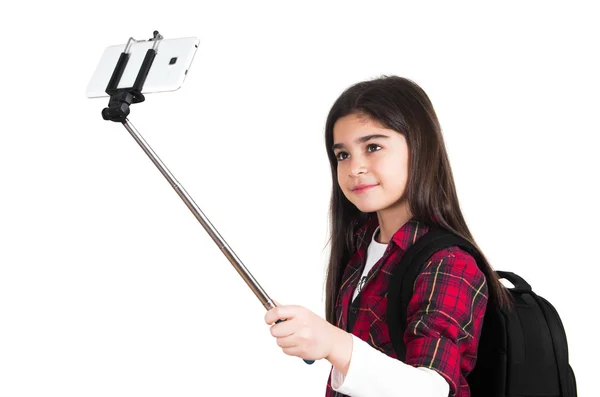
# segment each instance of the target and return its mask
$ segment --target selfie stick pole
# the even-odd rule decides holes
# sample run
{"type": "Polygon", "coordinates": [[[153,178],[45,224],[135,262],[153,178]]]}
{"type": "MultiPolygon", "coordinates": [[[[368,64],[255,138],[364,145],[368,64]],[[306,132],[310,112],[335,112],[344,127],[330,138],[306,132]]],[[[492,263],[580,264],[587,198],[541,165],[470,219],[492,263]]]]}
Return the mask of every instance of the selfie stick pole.
{"type": "MultiPolygon", "coordinates": [[[[263,289],[211,223],[184,188],[175,178],[162,161],[127,118],[130,112],[129,106],[133,103],[143,102],[145,98],[141,92],[145,81],[156,54],[158,45],[163,37],[155,30],[154,37],[149,41],[154,41],[153,48],[148,50],[137,76],[133,87],[117,89],[117,87],[129,59],[129,49],[134,39],[130,38],[124,50],[121,54],[107,87],[106,93],[110,95],[109,106],[102,110],[102,117],[106,120],[122,123],[127,130],[144,151],[177,193],[207,232],[236,270],[267,310],[274,308],[275,304],[263,289]]],[[[315,360],[303,360],[308,364],[312,364],[315,360]]]]}

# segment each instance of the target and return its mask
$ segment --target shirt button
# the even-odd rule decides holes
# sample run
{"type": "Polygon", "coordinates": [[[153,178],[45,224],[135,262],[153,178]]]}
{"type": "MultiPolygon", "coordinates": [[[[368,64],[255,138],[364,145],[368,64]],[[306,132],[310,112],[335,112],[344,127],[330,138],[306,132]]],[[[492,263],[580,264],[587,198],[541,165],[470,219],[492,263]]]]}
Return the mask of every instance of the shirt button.
{"type": "Polygon", "coordinates": [[[359,310],[355,307],[351,307],[350,311],[351,311],[352,314],[356,314],[358,311],[359,310]]]}

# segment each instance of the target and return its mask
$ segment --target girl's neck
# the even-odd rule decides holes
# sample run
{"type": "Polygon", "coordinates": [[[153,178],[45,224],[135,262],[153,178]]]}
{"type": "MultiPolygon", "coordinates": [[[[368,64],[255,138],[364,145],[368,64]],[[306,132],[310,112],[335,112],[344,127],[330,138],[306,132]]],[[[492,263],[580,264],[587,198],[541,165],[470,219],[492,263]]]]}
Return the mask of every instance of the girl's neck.
{"type": "Polygon", "coordinates": [[[412,218],[407,202],[404,202],[377,212],[378,221],[379,223],[379,232],[375,239],[378,243],[386,244],[390,241],[393,235],[407,222],[412,218]]]}

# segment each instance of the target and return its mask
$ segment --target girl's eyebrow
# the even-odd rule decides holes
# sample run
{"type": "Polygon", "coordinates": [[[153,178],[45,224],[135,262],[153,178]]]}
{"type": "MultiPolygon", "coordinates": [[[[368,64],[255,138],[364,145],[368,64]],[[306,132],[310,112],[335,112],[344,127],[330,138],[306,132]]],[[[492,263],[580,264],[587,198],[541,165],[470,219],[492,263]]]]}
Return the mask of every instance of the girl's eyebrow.
{"type": "MultiPolygon", "coordinates": [[[[372,135],[368,135],[361,137],[357,138],[354,143],[363,143],[376,138],[389,138],[389,136],[380,134],[370,134],[372,135]]],[[[332,146],[332,150],[344,148],[345,147],[343,143],[337,143],[332,146]]]]}

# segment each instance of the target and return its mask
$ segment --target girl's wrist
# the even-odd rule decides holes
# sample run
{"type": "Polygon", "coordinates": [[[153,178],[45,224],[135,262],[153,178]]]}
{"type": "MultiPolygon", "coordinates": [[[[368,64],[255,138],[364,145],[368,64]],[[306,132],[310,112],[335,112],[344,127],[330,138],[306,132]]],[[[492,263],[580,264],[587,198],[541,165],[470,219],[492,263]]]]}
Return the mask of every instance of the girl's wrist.
{"type": "Polygon", "coordinates": [[[348,370],[352,355],[353,339],[351,334],[337,327],[332,325],[333,329],[332,342],[332,348],[330,354],[325,358],[341,373],[346,377],[348,370]]]}

